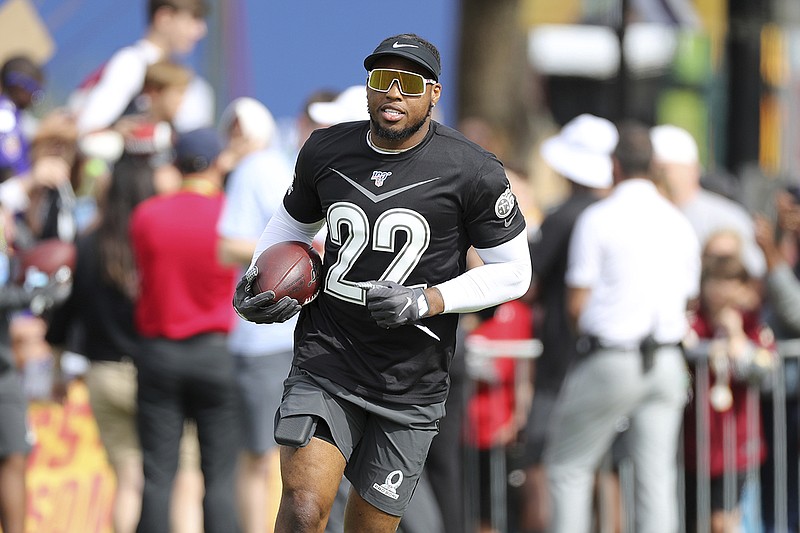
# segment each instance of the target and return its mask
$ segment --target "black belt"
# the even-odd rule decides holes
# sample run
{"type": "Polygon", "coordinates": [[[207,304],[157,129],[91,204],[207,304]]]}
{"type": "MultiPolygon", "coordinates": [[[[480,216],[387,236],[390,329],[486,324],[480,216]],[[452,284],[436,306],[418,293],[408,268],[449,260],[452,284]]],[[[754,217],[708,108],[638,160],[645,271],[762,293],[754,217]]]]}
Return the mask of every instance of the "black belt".
{"type": "Polygon", "coordinates": [[[577,338],[576,347],[578,353],[580,357],[585,357],[596,352],[601,350],[618,351],[638,351],[642,358],[643,373],[648,371],[653,367],[655,353],[661,348],[682,347],[682,342],[661,343],[656,341],[652,335],[648,335],[641,341],[637,347],[607,345],[602,343],[598,337],[590,335],[582,335],[577,338]]]}

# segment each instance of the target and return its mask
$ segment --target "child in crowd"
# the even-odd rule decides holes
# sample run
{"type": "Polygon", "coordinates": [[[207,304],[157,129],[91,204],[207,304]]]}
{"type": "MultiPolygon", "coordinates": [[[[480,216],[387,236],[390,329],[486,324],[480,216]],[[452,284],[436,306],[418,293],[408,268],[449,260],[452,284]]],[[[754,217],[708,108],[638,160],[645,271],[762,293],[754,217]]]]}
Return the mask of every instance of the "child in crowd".
{"type": "Polygon", "coordinates": [[[757,468],[764,460],[765,450],[759,406],[758,388],[768,384],[776,359],[773,335],[760,319],[760,305],[754,285],[738,253],[720,253],[732,237],[728,231],[710,237],[704,249],[699,306],[691,320],[692,328],[686,344],[693,380],[693,396],[685,411],[684,430],[685,462],[687,473],[686,488],[687,532],[696,532],[701,510],[710,513],[711,533],[735,531],[740,519],[738,505],[748,470],[757,468]]]}

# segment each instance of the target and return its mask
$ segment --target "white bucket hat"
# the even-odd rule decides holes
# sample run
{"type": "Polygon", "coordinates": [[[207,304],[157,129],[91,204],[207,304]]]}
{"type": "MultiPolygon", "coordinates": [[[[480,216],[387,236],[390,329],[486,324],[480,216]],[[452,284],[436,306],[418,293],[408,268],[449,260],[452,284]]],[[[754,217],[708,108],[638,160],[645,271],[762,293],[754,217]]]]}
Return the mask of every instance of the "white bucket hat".
{"type": "Polygon", "coordinates": [[[559,133],[543,142],[541,149],[541,154],[545,161],[556,171],[577,184],[592,188],[606,188],[612,186],[612,166],[611,155],[618,141],[618,132],[613,123],[608,120],[589,114],[582,114],[565,124],[559,133]]]}

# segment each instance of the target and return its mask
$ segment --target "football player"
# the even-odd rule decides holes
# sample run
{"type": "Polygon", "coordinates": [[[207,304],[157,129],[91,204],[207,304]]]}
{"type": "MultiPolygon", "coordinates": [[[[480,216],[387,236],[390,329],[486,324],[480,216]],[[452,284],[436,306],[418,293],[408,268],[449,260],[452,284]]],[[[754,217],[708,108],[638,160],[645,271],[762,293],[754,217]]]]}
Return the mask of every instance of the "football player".
{"type": "Polygon", "coordinates": [[[246,276],[238,283],[233,306],[245,319],[265,323],[284,321],[300,311],[296,332],[293,364],[276,417],[275,435],[281,447],[283,491],[275,532],[321,531],[343,474],[353,483],[345,513],[345,531],[395,531],[417,483],[448,395],[448,369],[453,356],[458,315],[521,297],[530,285],[531,267],[524,220],[500,161],[453,129],[431,120],[431,111],[442,95],[440,56],[434,45],[412,33],[385,38],[366,59],[368,120],[344,123],[314,132],[299,153],[293,182],[280,207],[263,232],[253,258],[272,244],[292,239],[310,243],[321,227],[327,224],[321,295],[304,307],[287,296],[275,302],[271,290],[255,296],[246,276]],[[473,246],[485,264],[466,271],[466,254],[473,246]]]}

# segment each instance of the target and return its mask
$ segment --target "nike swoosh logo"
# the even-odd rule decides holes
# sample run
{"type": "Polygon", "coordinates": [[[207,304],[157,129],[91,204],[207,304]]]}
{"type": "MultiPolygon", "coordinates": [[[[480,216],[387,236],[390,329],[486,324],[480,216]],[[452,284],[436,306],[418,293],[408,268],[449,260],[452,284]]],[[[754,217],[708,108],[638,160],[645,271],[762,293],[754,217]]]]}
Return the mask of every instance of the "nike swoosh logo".
{"type": "Polygon", "coordinates": [[[510,225],[515,216],[516,216],[517,212],[516,212],[509,217],[509,218],[504,221],[504,227],[508,228],[510,225]]]}
{"type": "Polygon", "coordinates": [[[412,301],[410,297],[406,297],[407,299],[407,301],[403,308],[398,312],[398,316],[403,314],[402,313],[412,304],[412,301]]]}
{"type": "Polygon", "coordinates": [[[410,47],[418,48],[418,46],[417,45],[409,44],[404,44],[397,42],[395,42],[392,46],[393,48],[397,48],[410,47]]]}
{"type": "Polygon", "coordinates": [[[331,167],[328,168],[344,179],[371,201],[376,204],[382,201],[409,190],[439,179],[442,177],[437,177],[420,182],[408,185],[392,191],[388,191],[384,193],[377,195],[373,193],[339,171],[331,167]]]}

